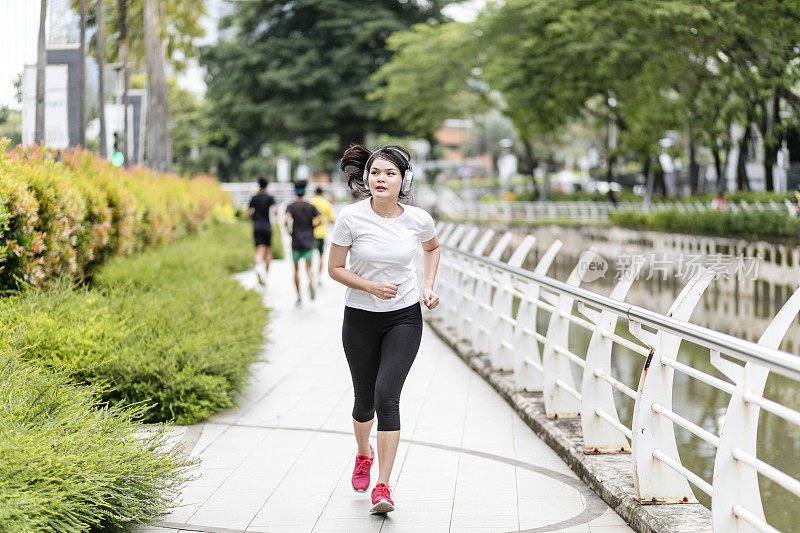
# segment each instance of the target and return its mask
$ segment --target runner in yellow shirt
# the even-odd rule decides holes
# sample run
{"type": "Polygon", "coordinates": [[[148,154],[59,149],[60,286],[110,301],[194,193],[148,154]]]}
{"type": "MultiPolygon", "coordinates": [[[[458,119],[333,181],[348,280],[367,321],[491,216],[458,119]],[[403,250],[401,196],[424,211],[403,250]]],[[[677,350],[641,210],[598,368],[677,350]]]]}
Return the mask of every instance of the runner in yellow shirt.
{"type": "Polygon", "coordinates": [[[326,233],[326,227],[328,222],[333,223],[335,219],[331,203],[323,196],[323,190],[320,186],[315,189],[315,196],[308,201],[319,211],[321,217],[321,223],[314,228],[314,235],[317,240],[317,249],[319,253],[319,275],[317,276],[318,284],[322,285],[322,274],[324,263],[324,244],[326,233]]]}

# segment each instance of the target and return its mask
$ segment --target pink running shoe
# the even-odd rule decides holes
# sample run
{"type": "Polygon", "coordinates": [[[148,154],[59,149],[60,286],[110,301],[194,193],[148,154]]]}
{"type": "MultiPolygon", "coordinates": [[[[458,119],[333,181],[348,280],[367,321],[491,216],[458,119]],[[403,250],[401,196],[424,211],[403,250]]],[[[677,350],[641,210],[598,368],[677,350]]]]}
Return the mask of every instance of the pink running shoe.
{"type": "Polygon", "coordinates": [[[374,513],[387,513],[394,510],[394,504],[391,498],[389,487],[382,483],[377,483],[372,492],[371,498],[373,505],[369,512],[374,513]]]}
{"type": "Polygon", "coordinates": [[[352,476],[352,487],[357,492],[364,492],[370,487],[370,469],[374,460],[374,449],[371,448],[371,453],[369,457],[365,455],[359,454],[356,455],[354,470],[352,476]]]}

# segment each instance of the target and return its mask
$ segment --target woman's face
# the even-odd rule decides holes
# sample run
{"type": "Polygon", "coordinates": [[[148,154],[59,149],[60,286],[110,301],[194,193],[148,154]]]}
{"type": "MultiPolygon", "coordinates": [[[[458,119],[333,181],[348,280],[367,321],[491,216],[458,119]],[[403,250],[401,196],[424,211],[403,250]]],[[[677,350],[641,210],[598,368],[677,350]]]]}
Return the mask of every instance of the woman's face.
{"type": "Polygon", "coordinates": [[[402,176],[398,168],[391,162],[378,156],[372,163],[368,180],[370,192],[374,198],[397,199],[400,193],[402,182],[402,176]]]}

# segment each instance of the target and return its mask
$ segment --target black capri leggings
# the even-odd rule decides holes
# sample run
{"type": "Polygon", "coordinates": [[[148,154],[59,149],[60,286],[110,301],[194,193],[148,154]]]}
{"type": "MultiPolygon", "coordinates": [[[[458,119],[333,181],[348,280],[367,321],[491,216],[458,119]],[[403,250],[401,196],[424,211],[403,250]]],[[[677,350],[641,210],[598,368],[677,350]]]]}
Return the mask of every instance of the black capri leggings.
{"type": "Polygon", "coordinates": [[[422,332],[422,320],[420,303],[405,308],[386,312],[373,312],[345,306],[342,334],[343,346],[352,377],[355,398],[352,416],[357,422],[369,422],[377,411],[378,431],[392,431],[400,429],[399,402],[402,387],[419,349],[422,332]]]}

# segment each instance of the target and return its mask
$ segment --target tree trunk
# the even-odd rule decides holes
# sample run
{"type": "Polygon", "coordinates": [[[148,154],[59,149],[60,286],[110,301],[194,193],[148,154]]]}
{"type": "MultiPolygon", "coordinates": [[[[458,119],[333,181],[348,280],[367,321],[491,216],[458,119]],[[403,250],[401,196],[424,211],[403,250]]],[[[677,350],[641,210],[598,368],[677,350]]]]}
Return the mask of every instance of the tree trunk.
{"type": "Polygon", "coordinates": [[[715,143],[711,149],[714,161],[714,164],[717,176],[716,191],[718,195],[722,194],[726,191],[727,187],[726,173],[723,167],[719,148],[715,143]]]}
{"type": "Polygon", "coordinates": [[[643,163],[642,172],[646,180],[646,188],[645,203],[649,205],[652,200],[654,181],[653,174],[651,170],[651,155],[648,155],[645,159],[643,163]]]}
{"type": "Polygon", "coordinates": [[[667,191],[664,171],[662,166],[658,165],[654,172],[654,190],[659,190],[661,195],[666,195],[667,191]]]}
{"type": "Polygon", "coordinates": [[[35,129],[34,134],[34,142],[39,143],[44,140],[45,116],[45,78],[46,66],[45,29],[47,6],[47,0],[41,0],[40,9],[40,19],[37,49],[36,93],[35,129]]]}
{"type": "MultiPolygon", "coordinates": [[[[522,141],[523,149],[523,153],[524,161],[528,168],[531,177],[533,194],[535,195],[537,186],[535,176],[535,172],[538,165],[538,160],[535,158],[533,144],[529,139],[525,139],[522,141]]],[[[547,195],[545,191],[544,197],[540,196],[543,202],[547,200],[547,195]]]]}
{"type": "Polygon", "coordinates": [[[689,163],[689,177],[691,194],[696,194],[698,190],[699,178],[699,166],[696,157],[696,147],[691,122],[687,126],[687,143],[689,163]]]}
{"type": "Polygon", "coordinates": [[[130,163],[128,154],[129,132],[128,120],[129,94],[129,89],[130,83],[127,59],[128,51],[127,12],[127,0],[118,0],[119,23],[120,43],[120,60],[123,71],[123,96],[122,100],[123,110],[123,133],[121,147],[121,151],[124,156],[125,166],[127,167],[130,163]]]}
{"type": "Polygon", "coordinates": [[[165,171],[170,171],[172,164],[172,150],[171,137],[169,127],[169,113],[168,98],[166,76],[166,44],[161,37],[161,25],[165,15],[165,7],[163,0],[159,2],[159,11],[156,26],[158,30],[156,37],[156,43],[158,47],[158,56],[157,69],[159,116],[161,123],[160,127],[162,139],[162,162],[161,169],[165,171]]]}
{"type": "Polygon", "coordinates": [[[746,159],[748,144],[752,134],[751,131],[751,125],[749,121],[745,128],[745,132],[739,142],[739,152],[737,162],[737,189],[745,191],[750,190],[750,185],[746,169],[746,159]]]}
{"type": "Polygon", "coordinates": [[[96,7],[97,29],[96,37],[97,47],[97,59],[99,75],[98,80],[98,117],[100,130],[99,147],[99,155],[104,158],[108,155],[106,139],[106,125],[104,103],[105,103],[104,92],[104,77],[105,61],[104,57],[105,37],[105,29],[104,0],[96,0],[96,7]]]}
{"type": "Polygon", "coordinates": [[[153,169],[159,169],[162,158],[162,151],[161,144],[162,140],[161,123],[159,117],[159,104],[157,74],[157,63],[160,53],[158,49],[156,0],[145,0],[144,9],[144,28],[147,76],[147,106],[145,140],[145,164],[153,169]]]}
{"type": "Polygon", "coordinates": [[[77,66],[78,88],[77,115],[78,117],[77,144],[83,147],[86,147],[86,36],[87,14],[87,0],[80,0],[79,12],[80,24],[79,61],[77,66]]]}
{"type": "Polygon", "coordinates": [[[780,118],[779,114],[780,100],[776,93],[773,93],[765,111],[767,118],[765,131],[762,135],[764,144],[764,166],[765,188],[768,191],[774,191],[774,181],[773,170],[776,163],[781,140],[780,136],[776,132],[780,118]]]}

